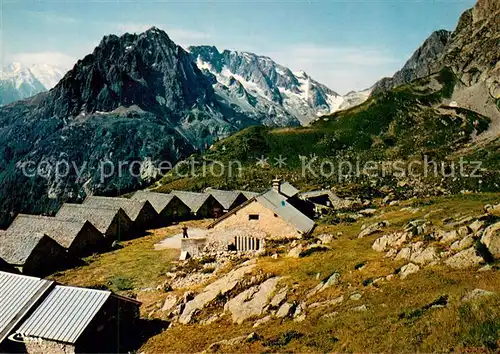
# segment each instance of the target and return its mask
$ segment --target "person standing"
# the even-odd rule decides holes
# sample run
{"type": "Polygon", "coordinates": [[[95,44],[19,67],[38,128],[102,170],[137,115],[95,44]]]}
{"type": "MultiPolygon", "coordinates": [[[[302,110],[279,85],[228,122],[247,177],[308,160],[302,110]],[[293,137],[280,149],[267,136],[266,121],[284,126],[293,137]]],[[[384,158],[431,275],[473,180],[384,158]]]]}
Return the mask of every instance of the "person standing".
{"type": "Polygon", "coordinates": [[[185,239],[189,238],[187,230],[188,230],[188,228],[185,224],[182,228],[183,232],[183,238],[187,238],[185,239]]]}

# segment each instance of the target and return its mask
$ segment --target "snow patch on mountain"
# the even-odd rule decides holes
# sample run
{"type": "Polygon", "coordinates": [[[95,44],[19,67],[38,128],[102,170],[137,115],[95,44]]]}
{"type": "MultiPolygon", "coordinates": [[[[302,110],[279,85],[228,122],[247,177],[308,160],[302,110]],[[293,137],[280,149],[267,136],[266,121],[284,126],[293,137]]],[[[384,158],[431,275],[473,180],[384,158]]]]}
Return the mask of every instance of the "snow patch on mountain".
{"type": "Polygon", "coordinates": [[[234,106],[238,106],[243,111],[257,115],[271,115],[270,119],[277,125],[284,125],[283,120],[298,120],[301,124],[306,125],[318,116],[329,114],[338,110],[348,108],[361,103],[369,97],[369,90],[344,96],[340,95],[326,86],[314,80],[303,71],[293,72],[289,69],[274,62],[271,58],[250,53],[225,50],[220,53],[216,47],[204,46],[196,46],[188,49],[199,69],[209,75],[214,75],[213,85],[216,93],[224,100],[234,106]]]}

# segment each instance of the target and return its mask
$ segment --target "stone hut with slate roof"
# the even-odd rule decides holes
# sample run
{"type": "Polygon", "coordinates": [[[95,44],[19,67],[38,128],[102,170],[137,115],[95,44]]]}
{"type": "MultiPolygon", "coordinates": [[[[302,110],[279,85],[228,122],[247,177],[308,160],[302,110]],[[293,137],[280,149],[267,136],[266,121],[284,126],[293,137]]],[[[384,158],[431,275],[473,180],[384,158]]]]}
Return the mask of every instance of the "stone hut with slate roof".
{"type": "Polygon", "coordinates": [[[65,249],[53,239],[42,233],[32,232],[34,233],[19,233],[9,232],[0,238],[0,258],[23,274],[37,276],[44,276],[49,274],[65,265],[67,254],[65,249]]]}
{"type": "Polygon", "coordinates": [[[151,227],[156,221],[158,217],[158,214],[152,205],[147,201],[141,201],[124,198],[113,197],[93,196],[88,196],[82,204],[90,207],[103,208],[120,208],[124,210],[127,215],[134,223],[134,228],[140,230],[144,230],[151,227]]]}
{"type": "Polygon", "coordinates": [[[155,209],[159,216],[159,224],[163,226],[178,221],[190,219],[189,218],[191,214],[191,209],[178,197],[172,194],[159,193],[147,191],[138,191],[130,198],[139,201],[148,201],[155,209]]]}
{"type": "Polygon", "coordinates": [[[241,205],[249,199],[242,192],[236,191],[229,191],[209,188],[204,191],[213,196],[223,207],[225,212],[229,211],[241,205]]]}
{"type": "Polygon", "coordinates": [[[129,232],[133,225],[133,222],[121,208],[100,208],[85,205],[64,203],[56,215],[56,217],[67,219],[86,220],[93,224],[104,236],[108,244],[111,245],[115,240],[119,241],[127,238],[129,232]]]}
{"type": "Polygon", "coordinates": [[[315,226],[314,221],[309,218],[288,202],[286,197],[279,193],[274,188],[267,192],[251,199],[239,207],[226,214],[211,224],[208,228],[216,232],[220,230],[222,232],[234,228],[239,228],[264,232],[268,238],[278,239],[287,238],[294,238],[309,235],[313,230],[315,226]]]}
{"type": "Polygon", "coordinates": [[[191,213],[195,216],[199,218],[215,218],[220,217],[223,213],[224,208],[221,203],[217,201],[214,197],[209,194],[203,193],[199,193],[183,191],[172,191],[171,194],[176,196],[185,204],[191,209],[191,213]]]}
{"type": "Polygon", "coordinates": [[[19,214],[9,227],[6,234],[21,235],[37,233],[42,233],[50,237],[67,250],[69,257],[83,257],[103,250],[105,246],[105,240],[101,232],[94,227],[89,221],[64,219],[55,217],[40,216],[19,214]]]}

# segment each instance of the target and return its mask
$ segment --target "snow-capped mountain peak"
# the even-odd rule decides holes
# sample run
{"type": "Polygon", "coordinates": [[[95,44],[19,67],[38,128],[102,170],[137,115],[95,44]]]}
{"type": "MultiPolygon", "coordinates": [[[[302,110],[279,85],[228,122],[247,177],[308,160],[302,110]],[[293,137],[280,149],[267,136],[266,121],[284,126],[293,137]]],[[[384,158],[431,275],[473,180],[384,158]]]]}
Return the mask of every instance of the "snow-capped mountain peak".
{"type": "MultiPolygon", "coordinates": [[[[253,53],[225,50],[221,52],[214,46],[195,46],[188,49],[199,69],[214,76],[214,87],[217,94],[227,100],[243,109],[248,114],[250,110],[256,115],[270,115],[277,125],[281,125],[283,119],[296,119],[302,124],[307,124],[320,115],[328,114],[341,109],[347,108],[345,99],[333,90],[313,79],[304,71],[293,72],[288,68],[277,63],[267,56],[260,56],[253,53]]],[[[355,101],[349,100],[349,107],[355,101]]]]}
{"type": "Polygon", "coordinates": [[[30,67],[24,67],[21,63],[13,62],[0,71],[0,105],[8,104],[14,101],[24,99],[48,90],[55,86],[64,75],[64,71],[46,64],[37,64],[30,67]]]}

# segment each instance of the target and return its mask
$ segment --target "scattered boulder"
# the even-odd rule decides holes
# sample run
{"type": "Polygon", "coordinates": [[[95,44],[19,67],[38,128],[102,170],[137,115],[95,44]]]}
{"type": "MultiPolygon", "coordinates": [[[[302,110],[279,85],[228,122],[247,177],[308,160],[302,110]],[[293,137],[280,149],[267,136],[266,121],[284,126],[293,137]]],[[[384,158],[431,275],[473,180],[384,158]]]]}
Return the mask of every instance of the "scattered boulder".
{"type": "Polygon", "coordinates": [[[464,250],[471,247],[474,243],[475,241],[473,236],[472,235],[468,235],[463,238],[463,239],[455,241],[450,247],[451,251],[458,252],[464,250]]]}
{"type": "Polygon", "coordinates": [[[484,229],[485,224],[484,221],[478,220],[477,220],[468,226],[474,235],[478,235],[479,232],[484,229]]]}
{"type": "Polygon", "coordinates": [[[372,224],[366,227],[358,234],[358,238],[361,238],[374,234],[374,233],[382,231],[383,228],[389,226],[389,222],[387,221],[383,221],[372,224]]]}
{"type": "Polygon", "coordinates": [[[472,230],[468,227],[470,226],[463,225],[465,226],[461,226],[458,230],[458,235],[462,238],[463,238],[467,236],[472,233],[472,230]]]}
{"type": "Polygon", "coordinates": [[[372,246],[372,249],[378,252],[383,252],[392,247],[397,248],[401,247],[406,241],[410,239],[409,235],[405,232],[396,232],[391,234],[382,236],[376,240],[372,246]]]}
{"type": "Polygon", "coordinates": [[[422,250],[419,248],[420,249],[413,251],[412,249],[412,255],[411,253],[410,261],[417,264],[422,265],[438,261],[439,259],[436,248],[431,246],[430,246],[422,250]]]}
{"type": "Polygon", "coordinates": [[[468,293],[462,298],[462,302],[468,302],[476,300],[482,298],[491,296],[497,294],[494,292],[476,288],[468,293]]]}
{"type": "Polygon", "coordinates": [[[481,238],[481,242],[485,245],[488,250],[495,259],[500,259],[500,222],[499,222],[492,225],[485,229],[481,238]]]}
{"type": "Polygon", "coordinates": [[[256,321],[253,326],[255,328],[270,321],[272,318],[271,314],[266,316],[256,321]]]}
{"type": "Polygon", "coordinates": [[[191,300],[187,302],[183,311],[178,321],[183,324],[187,324],[190,323],[194,314],[216,299],[218,295],[223,295],[234,289],[243,279],[245,275],[250,273],[255,267],[255,263],[247,262],[240,267],[235,269],[204,288],[203,291],[191,300]]]}
{"type": "Polygon", "coordinates": [[[362,305],[355,307],[351,309],[351,311],[360,312],[366,312],[368,309],[366,305],[362,305]]]}
{"type": "Polygon", "coordinates": [[[174,295],[168,295],[166,299],[162,308],[161,311],[166,312],[170,312],[174,309],[176,305],[178,300],[176,296],[174,295]]]}
{"type": "Polygon", "coordinates": [[[332,242],[335,238],[332,234],[322,234],[317,237],[319,241],[323,244],[327,244],[332,242]]]}
{"type": "Polygon", "coordinates": [[[425,220],[420,219],[411,221],[405,226],[404,231],[405,231],[411,235],[414,236],[420,235],[424,233],[427,229],[428,222],[425,220]]]}
{"type": "Polygon", "coordinates": [[[403,279],[407,278],[408,276],[417,272],[421,269],[420,268],[419,266],[412,263],[410,263],[405,265],[400,269],[399,274],[400,278],[403,279]]]}
{"type": "Polygon", "coordinates": [[[280,279],[278,276],[264,281],[261,285],[254,286],[242,292],[225,304],[224,310],[230,312],[232,316],[232,321],[239,324],[243,323],[248,318],[262,315],[280,279]]]}
{"type": "Polygon", "coordinates": [[[308,298],[314,296],[314,295],[323,291],[333,286],[338,284],[340,278],[340,274],[338,273],[334,273],[326,279],[321,282],[312,290],[311,290],[307,296],[308,298]]]}
{"type": "Polygon", "coordinates": [[[473,267],[485,262],[481,256],[477,255],[477,251],[473,246],[467,249],[460,252],[449,258],[445,262],[445,264],[453,268],[458,269],[464,269],[473,267]]]}
{"type": "Polygon", "coordinates": [[[299,258],[301,253],[302,252],[304,248],[302,245],[299,245],[291,249],[290,250],[287,255],[287,257],[292,258],[299,258]]]}
{"type": "Polygon", "coordinates": [[[339,297],[321,302],[316,302],[309,305],[308,308],[311,309],[323,307],[331,306],[339,304],[343,302],[344,300],[344,296],[339,296],[339,297]]]}
{"type": "Polygon", "coordinates": [[[273,307],[277,307],[281,305],[286,299],[287,295],[288,287],[284,287],[275,294],[270,303],[271,306],[273,307]]]}
{"type": "Polygon", "coordinates": [[[278,310],[276,314],[276,317],[280,318],[284,318],[289,316],[294,308],[294,305],[291,303],[285,302],[278,310]]]}
{"type": "Polygon", "coordinates": [[[357,301],[361,299],[362,295],[361,293],[356,293],[358,292],[354,293],[350,296],[350,300],[357,301]]]}
{"type": "Polygon", "coordinates": [[[437,235],[440,240],[440,243],[445,244],[451,243],[459,239],[459,235],[457,231],[456,230],[452,230],[452,231],[445,232],[441,232],[437,235]]]}

